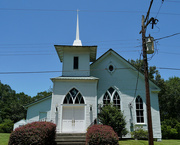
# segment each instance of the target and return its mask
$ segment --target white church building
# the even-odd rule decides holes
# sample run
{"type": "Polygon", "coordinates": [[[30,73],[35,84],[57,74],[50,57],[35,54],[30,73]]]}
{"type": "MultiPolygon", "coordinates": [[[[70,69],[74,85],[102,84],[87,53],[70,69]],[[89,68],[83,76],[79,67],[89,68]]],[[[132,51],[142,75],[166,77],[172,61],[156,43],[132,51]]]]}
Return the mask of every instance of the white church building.
{"type": "MultiPolygon", "coordinates": [[[[51,96],[49,96],[27,105],[27,114],[26,123],[37,121],[51,121],[57,125],[56,129],[58,133],[85,133],[88,127],[96,121],[100,110],[99,108],[103,106],[106,102],[111,103],[119,108],[124,114],[127,123],[126,127],[129,132],[134,131],[134,126],[138,125],[143,126],[144,129],[147,129],[147,119],[146,100],[144,74],[140,73],[136,92],[136,96],[134,96],[137,82],[138,70],[116,52],[114,50],[110,49],[100,57],[96,59],[97,46],[83,46],[79,37],[78,16],[77,21],[76,39],[72,46],[62,45],[54,45],[62,65],[62,76],[51,78],[53,85],[53,91],[51,96]]],[[[151,107],[153,131],[153,137],[161,141],[161,133],[160,116],[158,98],[159,87],[149,80],[151,103],[151,107]]],[[[130,132],[124,138],[131,138],[130,132]]]]}

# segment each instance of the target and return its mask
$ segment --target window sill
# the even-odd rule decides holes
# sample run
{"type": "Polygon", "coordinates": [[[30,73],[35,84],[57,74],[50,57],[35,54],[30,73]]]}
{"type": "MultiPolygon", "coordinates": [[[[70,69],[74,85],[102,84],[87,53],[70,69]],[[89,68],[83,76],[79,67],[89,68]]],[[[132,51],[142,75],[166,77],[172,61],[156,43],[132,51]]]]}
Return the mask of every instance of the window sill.
{"type": "Polygon", "coordinates": [[[147,126],[147,124],[145,123],[135,123],[135,125],[140,125],[147,126]]]}

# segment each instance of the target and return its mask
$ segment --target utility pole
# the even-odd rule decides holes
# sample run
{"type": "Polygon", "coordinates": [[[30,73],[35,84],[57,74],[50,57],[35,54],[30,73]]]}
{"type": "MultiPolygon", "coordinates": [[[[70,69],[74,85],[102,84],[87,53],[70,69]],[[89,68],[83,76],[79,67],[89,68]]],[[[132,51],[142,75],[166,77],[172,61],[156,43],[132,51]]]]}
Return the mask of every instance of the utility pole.
{"type": "Polygon", "coordinates": [[[145,27],[144,14],[142,17],[142,29],[141,31],[142,35],[142,39],[143,53],[144,69],[145,82],[146,94],[146,100],[147,114],[148,130],[148,137],[149,145],[154,145],[153,138],[152,122],[151,113],[150,95],[149,86],[148,71],[147,55],[146,39],[145,35],[146,29],[145,31],[145,27]]]}

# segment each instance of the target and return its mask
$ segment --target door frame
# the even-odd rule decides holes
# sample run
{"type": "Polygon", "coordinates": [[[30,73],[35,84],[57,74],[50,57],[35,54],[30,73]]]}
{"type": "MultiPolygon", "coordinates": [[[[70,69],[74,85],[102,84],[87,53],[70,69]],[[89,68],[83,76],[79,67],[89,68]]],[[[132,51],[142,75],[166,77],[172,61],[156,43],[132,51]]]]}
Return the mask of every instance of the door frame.
{"type": "MultiPolygon", "coordinates": [[[[86,106],[88,105],[84,104],[61,104],[61,113],[60,117],[61,115],[60,124],[60,132],[63,133],[67,133],[69,132],[64,132],[62,131],[63,127],[62,128],[63,122],[63,111],[64,107],[84,107],[84,131],[81,133],[85,133],[86,131],[86,106]]],[[[73,133],[77,133],[75,132],[70,132],[73,133]]],[[[77,132],[80,133],[82,132],[77,132]]]]}

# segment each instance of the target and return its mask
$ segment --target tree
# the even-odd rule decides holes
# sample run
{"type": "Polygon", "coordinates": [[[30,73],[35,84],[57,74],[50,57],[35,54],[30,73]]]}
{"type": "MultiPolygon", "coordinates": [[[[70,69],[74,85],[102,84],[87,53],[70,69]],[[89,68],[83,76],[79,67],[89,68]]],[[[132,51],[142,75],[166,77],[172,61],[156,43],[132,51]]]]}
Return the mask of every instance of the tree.
{"type": "MultiPolygon", "coordinates": [[[[149,69],[148,74],[148,78],[160,87],[164,84],[164,79],[162,79],[160,74],[158,70],[157,71],[156,66],[150,66],[149,69]]],[[[131,60],[128,60],[134,67],[142,73],[144,73],[144,64],[143,60],[136,59],[136,60],[135,62],[132,58],[131,60]]]]}
{"type": "Polygon", "coordinates": [[[180,122],[180,91],[180,78],[176,77],[172,77],[168,79],[170,80],[165,81],[165,86],[164,88],[159,95],[159,102],[161,114],[161,120],[168,119],[168,118],[172,118],[176,119],[180,122]]]}
{"type": "Polygon", "coordinates": [[[45,91],[37,93],[37,95],[32,98],[34,102],[35,101],[36,101],[45,97],[52,95],[52,90],[47,90],[49,91],[45,91]]]}
{"type": "MultiPolygon", "coordinates": [[[[24,104],[25,105],[33,101],[35,101],[44,97],[51,95],[51,90],[46,91],[38,93],[35,97],[31,98],[31,96],[29,96],[23,93],[24,92],[18,93],[17,93],[13,90],[12,90],[10,86],[6,84],[4,84],[0,82],[0,126],[4,128],[5,125],[6,127],[8,122],[9,123],[11,127],[10,130],[12,127],[11,121],[13,123],[14,123],[24,118],[26,118],[26,111],[28,111],[24,108],[24,104]]],[[[2,130],[3,129],[0,129],[0,133],[2,130]]]]}
{"type": "Polygon", "coordinates": [[[118,135],[118,136],[122,138],[122,135],[126,135],[127,133],[128,132],[126,128],[125,129],[126,123],[125,118],[122,112],[116,107],[111,104],[107,105],[106,105],[102,107],[99,114],[98,113],[98,118],[101,124],[111,126],[118,135]]]}
{"type": "Polygon", "coordinates": [[[11,110],[9,106],[10,106],[13,101],[14,99],[15,101],[15,91],[11,89],[11,87],[10,86],[5,84],[5,85],[0,82],[0,118],[1,122],[0,123],[2,123],[4,119],[10,119],[11,115],[11,110]]]}
{"type": "Polygon", "coordinates": [[[12,101],[11,105],[9,107],[11,110],[11,115],[10,119],[14,121],[15,122],[16,122],[24,118],[26,118],[26,115],[27,111],[24,106],[24,105],[29,103],[32,102],[32,98],[31,97],[27,95],[22,92],[20,93],[15,94],[15,98],[17,98],[13,101],[12,101]]]}
{"type": "Polygon", "coordinates": [[[0,81],[0,123],[4,122],[5,119],[9,119],[13,121],[14,123],[26,117],[26,111],[24,107],[23,106],[28,103],[32,101],[32,99],[31,97],[27,95],[22,92],[23,93],[17,93],[13,90],[12,90],[10,86],[6,84],[2,84],[0,81]]]}

